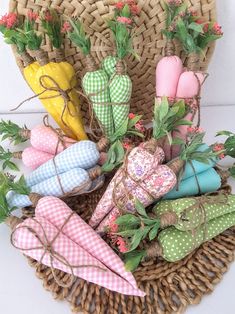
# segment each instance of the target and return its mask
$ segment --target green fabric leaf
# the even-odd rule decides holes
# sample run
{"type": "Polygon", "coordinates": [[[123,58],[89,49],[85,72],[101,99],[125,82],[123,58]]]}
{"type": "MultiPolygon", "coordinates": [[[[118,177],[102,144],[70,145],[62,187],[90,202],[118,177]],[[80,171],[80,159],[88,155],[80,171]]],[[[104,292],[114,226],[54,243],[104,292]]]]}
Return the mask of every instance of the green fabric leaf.
{"type": "Polygon", "coordinates": [[[146,212],[145,208],[141,202],[137,199],[135,199],[135,207],[137,212],[142,216],[148,218],[148,216],[146,212]]]}

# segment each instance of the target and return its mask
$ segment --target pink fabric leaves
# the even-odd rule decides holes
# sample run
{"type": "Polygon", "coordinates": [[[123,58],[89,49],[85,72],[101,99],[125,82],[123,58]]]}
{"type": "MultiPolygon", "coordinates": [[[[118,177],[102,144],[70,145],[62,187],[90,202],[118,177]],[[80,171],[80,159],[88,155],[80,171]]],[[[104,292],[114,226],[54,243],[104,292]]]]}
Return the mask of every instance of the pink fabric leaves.
{"type": "Polygon", "coordinates": [[[146,206],[150,205],[153,201],[158,199],[169,192],[175,185],[177,180],[175,175],[169,167],[161,164],[164,158],[164,154],[162,149],[158,147],[154,155],[153,155],[146,151],[144,147],[140,146],[133,149],[129,155],[126,166],[124,165],[120,168],[109,185],[105,193],[96,208],[89,223],[94,228],[100,232],[104,231],[113,218],[120,215],[119,206],[125,210],[134,212],[135,208],[135,200],[136,198],[146,206]]]}
{"type": "MultiPolygon", "coordinates": [[[[36,220],[28,219],[18,226],[14,234],[13,242],[17,247],[21,248],[23,253],[39,261],[40,261],[45,250],[41,249],[36,249],[28,251],[24,251],[24,249],[40,247],[41,244],[37,237],[27,229],[20,227],[25,226],[34,229],[42,240],[51,242],[58,233],[58,230],[64,225],[63,229],[53,244],[53,249],[59,256],[63,256],[64,260],[68,261],[70,265],[80,267],[73,267],[73,272],[75,276],[97,284],[106,288],[124,294],[144,297],[145,293],[138,289],[136,282],[132,274],[126,271],[123,262],[105,242],[98,236],[92,228],[88,225],[76,214],[72,215],[65,225],[63,224],[73,211],[62,201],[54,197],[45,197],[40,200],[36,209],[35,216],[36,220]],[[41,226],[35,221],[37,221],[43,226],[47,238],[46,240],[41,226]]],[[[54,267],[70,274],[72,269],[58,259],[54,258],[53,263],[54,267]]],[[[43,258],[42,263],[51,267],[51,255],[47,252],[43,258]]]]}

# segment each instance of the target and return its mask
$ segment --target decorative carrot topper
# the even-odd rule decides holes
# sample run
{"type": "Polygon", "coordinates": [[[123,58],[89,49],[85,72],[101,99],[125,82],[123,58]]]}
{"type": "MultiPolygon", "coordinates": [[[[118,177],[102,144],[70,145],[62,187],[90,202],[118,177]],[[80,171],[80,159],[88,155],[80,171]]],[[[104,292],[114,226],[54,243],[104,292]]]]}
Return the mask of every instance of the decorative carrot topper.
{"type": "MultiPolygon", "coordinates": [[[[78,96],[75,90],[77,84],[74,69],[67,61],[57,62],[49,62],[47,55],[41,48],[42,40],[42,36],[37,33],[35,29],[36,21],[38,18],[38,14],[31,11],[29,11],[24,23],[24,27],[21,32],[23,33],[26,39],[26,44],[28,49],[38,62],[35,65],[33,72],[31,68],[25,69],[24,74],[26,80],[32,89],[39,97],[46,109],[64,132],[64,133],[72,138],[80,140],[87,139],[87,138],[82,121],[78,96]]],[[[57,50],[60,49],[62,43],[60,25],[60,20],[55,10],[48,10],[43,13],[41,18],[43,26],[52,42],[52,44],[57,50]]],[[[60,54],[59,61],[62,59],[60,54]]]]}

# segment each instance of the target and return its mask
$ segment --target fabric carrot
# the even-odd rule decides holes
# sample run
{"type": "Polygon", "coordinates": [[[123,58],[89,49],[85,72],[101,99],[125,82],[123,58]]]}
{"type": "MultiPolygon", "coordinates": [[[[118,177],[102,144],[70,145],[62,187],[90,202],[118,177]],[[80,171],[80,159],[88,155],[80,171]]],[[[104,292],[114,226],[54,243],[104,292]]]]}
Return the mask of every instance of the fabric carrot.
{"type": "MultiPolygon", "coordinates": [[[[26,179],[25,188],[27,193],[19,193],[22,191],[12,191],[7,195],[7,199],[9,206],[20,208],[35,205],[32,198],[35,193],[41,196],[50,196],[63,197],[70,194],[82,194],[89,191],[92,185],[92,181],[97,178],[94,178],[93,173],[80,168],[75,168],[58,175],[55,175],[49,178],[44,180],[39,183],[29,187],[26,179]]],[[[96,180],[96,186],[100,186],[103,182],[103,177],[100,177],[98,181],[96,180]]],[[[94,189],[95,185],[91,188],[94,189]]]]}
{"type": "Polygon", "coordinates": [[[100,157],[100,152],[102,151],[103,147],[100,142],[97,144],[91,141],[81,141],[71,146],[59,154],[55,156],[53,160],[51,160],[44,164],[26,177],[26,181],[28,186],[32,186],[52,177],[63,173],[75,168],[90,169],[96,165],[100,157]]]}
{"type": "Polygon", "coordinates": [[[41,125],[34,127],[30,130],[25,126],[21,128],[16,124],[11,121],[3,121],[3,119],[0,123],[0,135],[2,135],[2,140],[8,139],[16,145],[24,142],[30,139],[30,144],[37,150],[43,152],[53,155],[61,152],[76,142],[76,141],[65,136],[59,131],[54,129],[49,126],[41,125]]]}
{"type": "MultiPolygon", "coordinates": [[[[177,91],[178,82],[181,75],[183,71],[183,65],[182,61],[176,54],[174,41],[175,35],[172,25],[177,15],[185,9],[185,5],[178,1],[170,1],[165,3],[166,19],[166,24],[162,34],[166,37],[165,54],[160,60],[157,64],[156,71],[156,96],[159,103],[161,103],[162,97],[166,96],[171,99],[175,100],[177,91]]],[[[165,139],[164,146],[164,150],[166,157],[166,162],[172,159],[171,149],[172,149],[168,139],[165,139]]]]}
{"type": "MultiPolygon", "coordinates": [[[[223,34],[220,26],[216,23],[207,23],[198,17],[196,13],[186,9],[182,17],[178,16],[174,26],[177,39],[180,41],[186,54],[189,56],[186,66],[188,70],[181,74],[178,84],[176,96],[179,100],[179,98],[189,99],[189,111],[186,117],[186,120],[193,121],[197,111],[199,116],[198,125],[200,124],[200,105],[199,100],[202,86],[208,74],[201,73],[198,67],[200,56],[206,48],[210,42],[214,41],[222,37],[223,34]]],[[[178,136],[185,140],[187,131],[185,127],[181,126],[178,130],[178,134],[175,133],[174,136],[178,136]]],[[[172,158],[176,157],[179,153],[179,147],[175,146],[172,152],[172,158]]]]}
{"type": "Polygon", "coordinates": [[[130,211],[135,211],[135,198],[139,199],[145,206],[149,205],[155,200],[166,194],[175,186],[177,181],[175,168],[170,165],[162,165],[165,156],[163,151],[158,145],[158,140],[168,135],[170,130],[177,124],[183,123],[180,116],[184,115],[184,103],[181,102],[170,108],[166,98],[164,100],[160,106],[156,103],[155,110],[154,130],[153,133],[154,138],[148,142],[132,150],[125,161],[123,166],[119,169],[102,198],[93,214],[89,223],[94,228],[98,226],[98,231],[103,231],[113,217],[119,215],[121,210],[130,211]]]}
{"type": "Polygon", "coordinates": [[[112,116],[112,109],[110,105],[110,98],[108,88],[108,77],[106,73],[103,69],[99,69],[93,58],[91,54],[91,44],[90,40],[86,35],[84,31],[83,26],[78,19],[69,19],[69,22],[64,22],[68,24],[67,31],[69,39],[77,46],[79,47],[86,58],[87,66],[87,71],[82,80],[82,85],[85,92],[92,104],[92,108],[94,111],[97,119],[103,129],[106,136],[109,137],[114,133],[114,126],[112,116]]]}
{"type": "Polygon", "coordinates": [[[64,287],[67,287],[56,274],[55,270],[59,269],[71,275],[71,279],[67,285],[70,287],[78,277],[106,288],[127,295],[143,296],[146,294],[138,289],[136,282],[132,274],[125,271],[124,264],[120,259],[96,233],[90,228],[86,224],[81,218],[76,218],[71,209],[63,202],[53,197],[45,197],[40,200],[36,210],[35,218],[29,218],[23,222],[15,216],[6,216],[5,221],[13,230],[12,239],[12,243],[14,247],[20,250],[25,254],[41,262],[51,268],[55,280],[64,287]],[[70,239],[68,229],[69,225],[72,231],[76,229],[79,236],[77,242],[70,239]],[[57,220],[53,224],[46,216],[51,210],[56,212],[57,220]],[[49,246],[49,242],[52,248],[49,253],[46,248],[49,246]],[[62,242],[65,246],[60,246],[62,242]],[[93,250],[93,254],[89,253],[93,250]],[[68,248],[70,253],[68,255],[68,248]]]}
{"type": "MultiPolygon", "coordinates": [[[[77,215],[73,215],[64,228],[63,233],[76,243],[80,245],[94,257],[98,259],[102,263],[105,265],[116,274],[122,278],[123,278],[134,287],[136,287],[136,282],[134,278],[131,273],[126,271],[123,263],[116,253],[113,251],[107,243],[103,241],[97,233],[77,215]],[[78,230],[83,230],[83,232],[78,232],[78,230]],[[86,241],[89,236],[90,241],[86,241]]],[[[65,220],[71,213],[71,209],[60,200],[53,197],[48,197],[40,200],[36,209],[35,210],[36,214],[47,219],[48,220],[59,229],[62,225],[65,220]]],[[[106,276],[106,273],[102,275],[106,276]]]]}
{"type": "MultiPolygon", "coordinates": [[[[34,28],[35,22],[38,17],[34,12],[30,11],[25,21],[23,33],[24,32],[27,42],[27,47],[38,61],[39,65],[35,75],[32,75],[31,71],[26,71],[24,74],[27,81],[34,92],[38,95],[46,109],[64,132],[65,134],[74,139],[87,139],[87,136],[85,132],[81,117],[78,96],[75,90],[76,84],[76,79],[73,67],[67,62],[49,62],[49,61],[46,55],[41,49],[42,37],[35,32],[34,28]]],[[[43,21],[49,23],[54,30],[57,30],[58,26],[58,18],[55,19],[55,15],[49,15],[49,11],[46,16],[43,17],[43,21]]],[[[57,38],[59,32],[55,31],[50,37],[57,38]]]]}
{"type": "Polygon", "coordinates": [[[34,170],[41,166],[43,164],[50,160],[54,157],[54,155],[44,152],[38,150],[33,147],[28,147],[21,151],[12,152],[8,150],[4,150],[0,145],[0,158],[3,162],[3,169],[4,171],[7,167],[8,168],[12,170],[18,170],[18,167],[10,160],[13,159],[17,159],[22,160],[23,164],[27,167],[32,170],[34,170]]]}
{"type": "MultiPolygon", "coordinates": [[[[115,41],[116,47],[116,58],[117,60],[114,74],[111,76],[109,86],[110,98],[112,106],[113,117],[115,130],[119,129],[123,121],[128,117],[130,110],[130,103],[132,92],[132,82],[130,78],[127,73],[126,65],[124,59],[130,54],[137,56],[133,49],[132,44],[132,31],[134,22],[133,19],[134,15],[132,14],[131,7],[135,4],[130,5],[127,3],[123,2],[123,8],[119,10],[116,7],[114,18],[108,21],[108,26],[112,32],[115,41]]],[[[103,66],[107,66],[105,68],[109,73],[109,68],[112,68],[113,63],[113,59],[109,57],[106,61],[103,62],[103,66]]]]}

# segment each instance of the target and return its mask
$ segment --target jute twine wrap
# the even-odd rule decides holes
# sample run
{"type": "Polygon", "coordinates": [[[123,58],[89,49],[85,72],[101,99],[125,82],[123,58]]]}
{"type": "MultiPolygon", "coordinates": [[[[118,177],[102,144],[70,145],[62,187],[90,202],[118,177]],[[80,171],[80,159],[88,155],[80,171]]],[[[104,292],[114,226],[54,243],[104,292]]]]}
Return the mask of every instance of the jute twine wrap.
{"type": "MultiPolygon", "coordinates": [[[[131,112],[138,114],[144,114],[145,121],[151,121],[155,94],[155,71],[157,63],[164,54],[165,44],[161,30],[165,25],[164,1],[138,0],[138,4],[141,9],[140,17],[135,19],[137,26],[136,31],[137,35],[134,39],[134,47],[141,59],[140,63],[131,56],[127,58],[128,71],[133,83],[133,91],[131,103],[131,112]]],[[[105,57],[115,53],[114,45],[111,33],[107,28],[106,21],[113,11],[113,7],[111,5],[118,1],[114,0],[103,0],[98,1],[94,0],[74,1],[67,0],[61,1],[53,0],[49,2],[44,1],[10,0],[10,11],[16,9],[19,14],[25,16],[28,9],[34,9],[40,12],[48,6],[58,8],[64,13],[69,16],[75,15],[81,19],[92,41],[92,54],[97,64],[105,57]]],[[[85,72],[86,61],[79,50],[66,38],[65,43],[65,56],[67,61],[74,65],[76,71],[79,84],[78,89],[81,90],[81,79],[85,72]]],[[[207,20],[216,20],[215,0],[188,0],[188,3],[202,15],[207,20]]],[[[198,64],[197,70],[206,71],[214,49],[214,43],[205,51],[205,55],[201,55],[198,64]]],[[[56,56],[47,37],[45,36],[42,49],[47,52],[49,60],[55,60],[56,56]]],[[[87,108],[87,102],[85,101],[82,108],[85,123],[89,122],[89,114],[87,108]]],[[[178,44],[176,44],[176,54],[181,56],[186,65],[188,63],[178,44]]],[[[22,71],[23,64],[15,51],[18,65],[22,71]]]]}

